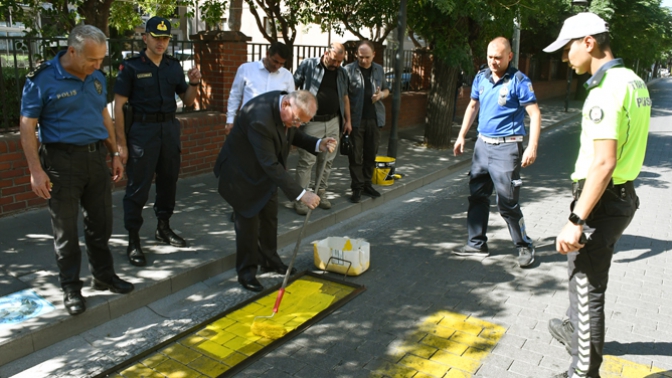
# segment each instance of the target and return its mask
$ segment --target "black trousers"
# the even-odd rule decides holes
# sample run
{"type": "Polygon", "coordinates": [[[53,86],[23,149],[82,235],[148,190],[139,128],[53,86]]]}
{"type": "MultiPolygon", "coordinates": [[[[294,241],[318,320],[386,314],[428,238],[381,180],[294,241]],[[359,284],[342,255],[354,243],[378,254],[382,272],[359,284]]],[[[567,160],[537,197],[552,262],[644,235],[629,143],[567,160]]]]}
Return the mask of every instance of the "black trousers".
{"type": "Polygon", "coordinates": [[[532,246],[532,241],[527,235],[523,215],[518,202],[522,181],[520,177],[521,161],[523,151],[522,143],[511,143],[489,144],[478,138],[473,155],[469,181],[470,193],[467,219],[468,233],[468,245],[483,250],[487,250],[487,239],[486,235],[490,211],[490,197],[495,189],[497,194],[497,204],[501,215],[506,222],[513,242],[518,247],[532,246]]]}
{"type": "MultiPolygon", "coordinates": [[[[599,369],[603,360],[603,353],[605,326],[605,294],[607,287],[610,267],[615,245],[633,218],[639,202],[632,181],[606,190],[586,221],[588,232],[592,231],[587,243],[579,252],[568,254],[569,293],[570,305],[567,314],[575,330],[572,336],[571,349],[572,360],[568,371],[569,377],[599,377],[599,369]]],[[[575,200],[571,206],[573,210],[575,200]]]]}
{"type": "Polygon", "coordinates": [[[270,267],[279,267],[283,265],[282,261],[277,252],[277,231],[278,199],[277,188],[270,199],[258,214],[250,218],[247,218],[234,209],[235,215],[236,249],[236,270],[239,277],[251,278],[255,276],[258,264],[270,267]]]}
{"type": "Polygon", "coordinates": [[[107,151],[100,142],[96,151],[76,151],[60,148],[54,148],[44,145],[39,149],[42,166],[53,184],[51,195],[48,204],[54,236],[54,244],[60,284],[64,291],[81,290],[83,283],[79,277],[81,262],[81,254],[78,231],[78,216],[81,206],[84,222],[84,239],[87,250],[90,271],[94,277],[108,282],[114,274],[113,259],[108,244],[112,231],[112,208],[110,171],[106,163],[107,151]]]}
{"type": "Polygon", "coordinates": [[[178,120],[173,119],[162,122],[147,123],[135,121],[129,131],[127,142],[129,153],[129,157],[126,168],[126,173],[128,178],[125,196],[123,200],[125,229],[130,230],[139,230],[143,223],[142,210],[148,200],[150,188],[155,175],[156,195],[154,209],[157,219],[168,220],[172,215],[175,207],[176,185],[178,179],[181,159],[180,132],[180,125],[178,120]]]}
{"type": "Polygon", "coordinates": [[[375,166],[375,159],[378,152],[380,136],[380,132],[376,119],[363,119],[358,127],[353,129],[351,135],[352,150],[349,156],[349,168],[351,179],[351,189],[356,190],[360,190],[367,186],[372,185],[372,178],[375,166]]]}

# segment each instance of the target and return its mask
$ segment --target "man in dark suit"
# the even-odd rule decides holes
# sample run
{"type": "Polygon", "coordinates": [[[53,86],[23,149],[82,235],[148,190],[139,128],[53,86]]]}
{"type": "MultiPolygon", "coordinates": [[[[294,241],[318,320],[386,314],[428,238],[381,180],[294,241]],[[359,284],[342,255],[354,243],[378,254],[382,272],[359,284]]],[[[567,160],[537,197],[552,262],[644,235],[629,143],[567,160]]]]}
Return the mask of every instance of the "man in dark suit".
{"type": "Polygon", "coordinates": [[[215,163],[214,173],[219,179],[218,193],[233,207],[235,214],[236,248],[236,267],[239,283],[248,290],[262,291],[263,287],[256,277],[257,265],[261,265],[263,270],[285,274],[288,268],[282,261],[277,253],[277,217],[278,207],[277,190],[278,186],[291,200],[301,201],[313,210],[319,203],[320,199],[318,195],[302,188],[286,170],[290,144],[313,152],[327,151],[332,152],[337,144],[334,138],[318,139],[304,134],[298,127],[311,120],[317,110],[317,100],[309,91],[297,91],[290,94],[278,91],[272,91],[254,98],[242,107],[215,163]]]}

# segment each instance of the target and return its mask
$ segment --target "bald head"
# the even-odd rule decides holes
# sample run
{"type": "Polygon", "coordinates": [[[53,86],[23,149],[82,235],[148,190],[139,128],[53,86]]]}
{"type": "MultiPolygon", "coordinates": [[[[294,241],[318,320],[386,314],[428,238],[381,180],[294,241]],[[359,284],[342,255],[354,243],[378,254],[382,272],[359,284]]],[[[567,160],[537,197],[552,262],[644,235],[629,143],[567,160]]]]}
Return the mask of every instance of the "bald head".
{"type": "Polygon", "coordinates": [[[509,66],[509,64],[513,57],[513,53],[511,51],[511,46],[508,40],[503,37],[497,37],[489,43],[487,51],[487,57],[488,65],[492,72],[496,77],[498,79],[504,75],[509,66]]]}
{"type": "Polygon", "coordinates": [[[324,53],[322,60],[325,67],[329,70],[333,71],[340,67],[345,57],[345,49],[343,44],[336,42],[332,42],[330,46],[324,53]]]}

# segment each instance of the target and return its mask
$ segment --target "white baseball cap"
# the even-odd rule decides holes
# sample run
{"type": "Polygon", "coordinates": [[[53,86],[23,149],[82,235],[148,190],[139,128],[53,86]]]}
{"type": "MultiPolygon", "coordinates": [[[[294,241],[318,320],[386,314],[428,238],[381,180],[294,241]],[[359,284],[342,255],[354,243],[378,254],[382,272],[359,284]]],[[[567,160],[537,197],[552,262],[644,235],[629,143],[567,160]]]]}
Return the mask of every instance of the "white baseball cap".
{"type": "Polygon", "coordinates": [[[600,17],[593,13],[587,12],[582,12],[565,20],[559,35],[555,42],[554,42],[542,50],[548,53],[554,52],[564,47],[569,42],[574,39],[585,37],[591,35],[595,35],[609,31],[608,24],[600,17]]]}

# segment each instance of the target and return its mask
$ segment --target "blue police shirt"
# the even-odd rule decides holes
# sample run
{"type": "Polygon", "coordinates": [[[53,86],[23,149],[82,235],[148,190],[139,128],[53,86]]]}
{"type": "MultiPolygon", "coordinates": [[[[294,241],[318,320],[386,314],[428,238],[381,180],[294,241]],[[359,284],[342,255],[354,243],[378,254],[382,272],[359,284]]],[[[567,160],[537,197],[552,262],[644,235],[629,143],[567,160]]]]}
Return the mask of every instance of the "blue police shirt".
{"type": "Polygon", "coordinates": [[[526,135],[524,124],[525,106],[537,102],[531,82],[527,76],[513,67],[509,67],[502,78],[495,84],[491,70],[488,68],[478,73],[472,84],[471,98],[479,102],[480,106],[478,132],[486,137],[500,137],[516,135],[526,135]]]}
{"type": "Polygon", "coordinates": [[[158,67],[146,55],[144,49],[138,56],[124,60],[119,67],[119,73],[114,88],[114,93],[127,97],[136,114],[174,113],[177,107],[174,94],[184,94],[188,88],[184,72],[179,60],[169,55],[164,55],[158,67]]]}
{"type": "Polygon", "coordinates": [[[78,145],[84,145],[107,139],[109,135],[103,123],[102,111],[107,105],[106,81],[104,75],[98,70],[86,77],[84,81],[64,70],[59,60],[67,51],[60,51],[53,60],[45,62],[31,74],[28,75],[23,90],[20,114],[25,117],[38,119],[38,136],[41,143],[66,143],[78,145]]]}

